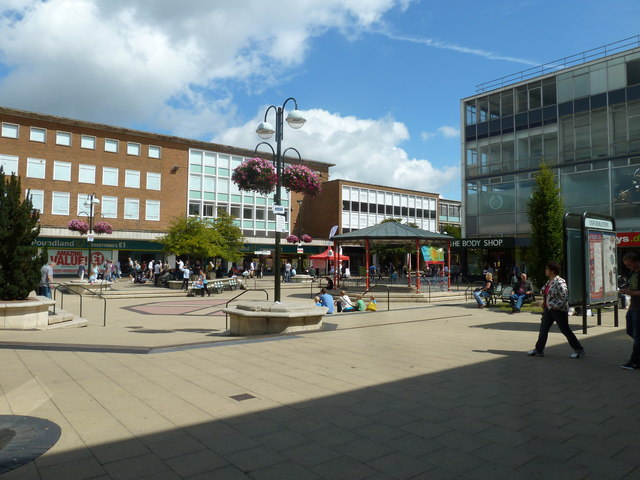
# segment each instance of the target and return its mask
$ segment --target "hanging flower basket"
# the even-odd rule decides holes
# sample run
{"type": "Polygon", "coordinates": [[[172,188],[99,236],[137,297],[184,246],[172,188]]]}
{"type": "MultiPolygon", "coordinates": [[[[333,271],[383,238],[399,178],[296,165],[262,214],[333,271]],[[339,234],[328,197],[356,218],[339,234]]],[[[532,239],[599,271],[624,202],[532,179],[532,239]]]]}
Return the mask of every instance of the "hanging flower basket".
{"type": "Polygon", "coordinates": [[[238,187],[241,191],[255,191],[267,195],[273,191],[277,182],[277,175],[275,169],[271,163],[264,159],[256,157],[246,160],[233,170],[231,179],[238,187]]]}
{"type": "Polygon", "coordinates": [[[305,243],[309,243],[312,242],[312,238],[311,236],[307,234],[303,234],[300,238],[301,241],[305,243]]]}
{"type": "Polygon", "coordinates": [[[321,191],[321,183],[317,174],[309,168],[303,165],[291,165],[284,169],[282,176],[282,185],[288,190],[312,196],[317,196],[321,191]]]}
{"type": "Polygon", "coordinates": [[[72,231],[76,231],[82,234],[86,234],[87,233],[89,229],[89,225],[85,221],[77,219],[73,219],[75,220],[72,220],[68,223],[67,228],[72,231]]]}
{"type": "Polygon", "coordinates": [[[290,234],[286,239],[287,242],[290,243],[294,244],[299,243],[299,239],[296,235],[290,234]]]}
{"type": "Polygon", "coordinates": [[[109,223],[105,222],[100,222],[96,224],[95,224],[93,229],[95,233],[100,234],[112,234],[112,227],[109,223]]]}

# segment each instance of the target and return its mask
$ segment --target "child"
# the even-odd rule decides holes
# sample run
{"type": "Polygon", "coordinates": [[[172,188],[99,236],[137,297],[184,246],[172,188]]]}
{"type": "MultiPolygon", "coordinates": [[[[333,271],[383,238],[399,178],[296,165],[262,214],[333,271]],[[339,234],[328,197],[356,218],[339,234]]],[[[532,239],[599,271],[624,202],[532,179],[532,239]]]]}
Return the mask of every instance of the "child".
{"type": "Polygon", "coordinates": [[[320,298],[319,296],[315,296],[314,299],[315,305],[318,306],[322,306],[322,303],[320,302],[320,298]]]}
{"type": "Polygon", "coordinates": [[[375,296],[371,295],[370,297],[370,301],[368,303],[366,307],[366,311],[373,311],[373,312],[377,311],[377,303],[375,299],[375,296]]]}
{"type": "Polygon", "coordinates": [[[356,298],[355,310],[358,311],[365,311],[365,304],[363,300],[361,295],[357,295],[356,298]]]}

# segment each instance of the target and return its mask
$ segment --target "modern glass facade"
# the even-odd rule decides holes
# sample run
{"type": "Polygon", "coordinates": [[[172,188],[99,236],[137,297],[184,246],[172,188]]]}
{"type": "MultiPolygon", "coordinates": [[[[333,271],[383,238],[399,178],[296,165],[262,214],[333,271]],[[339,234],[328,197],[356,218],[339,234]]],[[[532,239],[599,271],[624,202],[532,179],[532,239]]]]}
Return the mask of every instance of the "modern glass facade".
{"type": "Polygon", "coordinates": [[[536,172],[543,161],[554,169],[568,213],[589,211],[615,216],[618,230],[632,230],[640,227],[640,191],[632,188],[634,179],[640,181],[640,47],[593,61],[463,99],[460,105],[463,128],[462,155],[464,222],[464,237],[499,235],[528,238],[529,226],[526,210],[536,172]]]}
{"type": "MultiPolygon", "coordinates": [[[[275,194],[265,195],[255,192],[242,192],[231,179],[232,171],[247,158],[243,157],[196,149],[189,149],[189,161],[188,214],[205,218],[215,218],[218,211],[224,211],[236,217],[234,223],[243,230],[243,235],[257,237],[271,236],[275,231],[275,216],[272,210],[275,194]]],[[[283,188],[281,192],[281,204],[287,208],[290,203],[289,192],[283,188]]],[[[287,214],[287,228],[289,219],[287,214]]]]}

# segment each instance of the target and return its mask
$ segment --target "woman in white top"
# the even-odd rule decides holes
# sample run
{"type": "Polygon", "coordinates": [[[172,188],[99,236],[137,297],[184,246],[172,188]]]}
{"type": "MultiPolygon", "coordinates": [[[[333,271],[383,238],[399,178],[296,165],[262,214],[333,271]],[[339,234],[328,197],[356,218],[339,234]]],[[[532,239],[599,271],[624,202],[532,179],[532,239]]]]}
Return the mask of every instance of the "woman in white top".
{"type": "Polygon", "coordinates": [[[350,299],[344,290],[341,290],[339,299],[336,302],[338,312],[343,312],[350,311],[354,309],[354,307],[350,299]]]}

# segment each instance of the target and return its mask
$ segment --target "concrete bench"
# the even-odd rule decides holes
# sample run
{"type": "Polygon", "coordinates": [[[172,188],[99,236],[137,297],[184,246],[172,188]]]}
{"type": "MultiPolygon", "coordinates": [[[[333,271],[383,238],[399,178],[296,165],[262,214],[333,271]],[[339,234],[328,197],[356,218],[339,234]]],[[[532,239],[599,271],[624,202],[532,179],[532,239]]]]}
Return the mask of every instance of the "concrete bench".
{"type": "Polygon", "coordinates": [[[233,308],[221,310],[229,316],[229,334],[237,336],[271,334],[280,334],[307,331],[312,331],[320,329],[322,325],[322,320],[327,311],[326,307],[318,307],[308,302],[302,303],[292,302],[276,303],[268,301],[253,301],[249,302],[240,302],[233,308]]]}
{"type": "Polygon", "coordinates": [[[309,275],[299,274],[295,275],[290,278],[290,283],[310,283],[313,281],[313,277],[309,275]]]}

